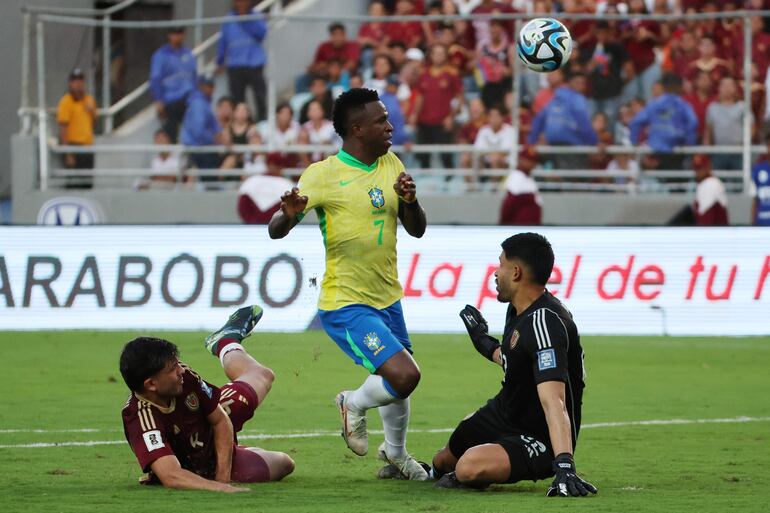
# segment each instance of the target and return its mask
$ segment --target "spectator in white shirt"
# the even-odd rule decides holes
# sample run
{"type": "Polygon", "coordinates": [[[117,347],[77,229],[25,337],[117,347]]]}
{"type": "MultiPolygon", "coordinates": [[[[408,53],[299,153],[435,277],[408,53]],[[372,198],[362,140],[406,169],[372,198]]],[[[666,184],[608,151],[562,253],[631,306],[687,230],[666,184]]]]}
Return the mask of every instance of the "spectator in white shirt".
{"type": "Polygon", "coordinates": [[[488,123],[479,130],[474,143],[474,147],[478,150],[498,150],[485,152],[483,160],[486,167],[493,168],[507,168],[509,152],[513,149],[515,134],[513,127],[509,124],[505,122],[505,113],[503,108],[499,106],[492,106],[488,111],[488,123]]]}
{"type": "MultiPolygon", "coordinates": [[[[339,146],[339,139],[333,127],[333,123],[324,117],[324,109],[320,102],[316,101],[312,101],[308,107],[307,113],[309,118],[307,122],[302,125],[298,140],[298,144],[321,145],[327,145],[334,144],[339,146]]],[[[312,163],[324,159],[327,155],[321,152],[314,152],[310,154],[305,153],[300,156],[300,162],[302,167],[306,167],[312,163]]]]}
{"type": "MultiPolygon", "coordinates": [[[[166,151],[161,151],[153,157],[150,164],[150,168],[153,173],[149,179],[145,178],[139,178],[134,182],[134,190],[163,189],[172,189],[179,180],[182,167],[182,160],[179,155],[166,151]]],[[[167,145],[171,144],[171,138],[165,130],[160,129],[154,133],[154,144],[159,145],[167,145]]]]}

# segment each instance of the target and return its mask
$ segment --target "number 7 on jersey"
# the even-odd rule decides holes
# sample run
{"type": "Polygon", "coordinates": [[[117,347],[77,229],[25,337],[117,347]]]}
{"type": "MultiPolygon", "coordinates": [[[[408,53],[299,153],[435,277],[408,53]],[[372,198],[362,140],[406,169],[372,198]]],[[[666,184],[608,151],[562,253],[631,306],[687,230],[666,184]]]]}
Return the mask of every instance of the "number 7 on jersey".
{"type": "Polygon", "coordinates": [[[377,242],[378,245],[382,245],[382,240],[383,230],[385,222],[385,220],[381,219],[379,220],[375,220],[373,223],[376,228],[379,224],[379,230],[377,242]]]}

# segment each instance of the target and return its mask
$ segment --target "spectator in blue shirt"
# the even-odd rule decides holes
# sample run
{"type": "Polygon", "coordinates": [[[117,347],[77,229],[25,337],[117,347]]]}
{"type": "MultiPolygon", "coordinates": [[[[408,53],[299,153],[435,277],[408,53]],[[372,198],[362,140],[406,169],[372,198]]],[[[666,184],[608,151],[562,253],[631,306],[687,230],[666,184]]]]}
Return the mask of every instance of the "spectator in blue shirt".
{"type": "Polygon", "coordinates": [[[752,221],[754,225],[770,227],[770,136],[766,139],[767,149],[767,153],[764,158],[755,164],[752,169],[752,179],[754,186],[754,199],[752,207],[752,221]]]}
{"type": "MultiPolygon", "coordinates": [[[[189,95],[181,132],[181,144],[188,146],[210,146],[220,143],[221,128],[212,110],[211,99],[214,88],[213,80],[209,78],[201,78],[198,88],[189,95]]],[[[199,169],[218,169],[222,162],[222,156],[217,153],[190,153],[189,158],[193,165],[199,169]]],[[[216,181],[217,177],[201,177],[200,181],[216,181]]]]}
{"type": "Polygon", "coordinates": [[[409,142],[405,127],[406,124],[400,101],[397,96],[398,90],[401,84],[399,77],[395,74],[388,75],[385,91],[379,97],[388,112],[388,120],[393,127],[392,142],[395,145],[401,145],[409,142]]]}
{"type": "Polygon", "coordinates": [[[632,120],[630,124],[630,135],[632,144],[639,145],[643,129],[647,128],[647,145],[655,152],[645,160],[645,167],[657,169],[671,170],[682,169],[683,165],[683,156],[672,153],[674,147],[685,145],[692,145],[696,144],[698,132],[698,119],[690,104],[679,95],[681,80],[678,76],[666,73],[660,82],[665,93],[650,101],[632,120]]]}
{"type": "MultiPolygon", "coordinates": [[[[263,20],[250,20],[248,21],[227,22],[222,25],[216,60],[220,70],[226,66],[229,83],[230,93],[237,104],[245,101],[246,88],[251,87],[256,103],[254,111],[258,122],[267,118],[266,103],[266,84],[263,73],[266,60],[266,54],[262,44],[268,29],[267,23],[263,20]]],[[[229,16],[245,16],[253,13],[251,0],[234,0],[229,16]]]]}
{"type": "MultiPolygon", "coordinates": [[[[587,82],[585,75],[577,73],[571,76],[567,84],[559,87],[550,101],[537,115],[532,122],[532,127],[528,140],[528,144],[546,144],[556,146],[594,145],[598,144],[598,138],[592,126],[589,106],[585,93],[587,82]]],[[[588,160],[585,155],[560,154],[553,157],[558,169],[586,169],[588,165],[588,160]]]]}
{"type": "Polygon", "coordinates": [[[155,51],[151,59],[150,86],[151,93],[155,101],[156,110],[163,125],[163,129],[171,138],[174,143],[177,139],[179,125],[184,117],[188,95],[196,89],[196,61],[191,51],[184,46],[184,27],[171,27],[168,32],[167,37],[168,43],[155,51]]]}

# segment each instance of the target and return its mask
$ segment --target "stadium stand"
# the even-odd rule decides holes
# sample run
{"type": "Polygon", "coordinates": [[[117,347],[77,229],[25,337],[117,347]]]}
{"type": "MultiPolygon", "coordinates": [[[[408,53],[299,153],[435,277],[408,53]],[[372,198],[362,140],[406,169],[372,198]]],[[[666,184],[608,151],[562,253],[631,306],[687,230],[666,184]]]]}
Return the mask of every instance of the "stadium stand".
{"type": "MultiPolygon", "coordinates": [[[[337,142],[320,119],[312,126],[306,120],[314,100],[328,118],[331,100],[350,87],[361,84],[377,89],[399,112],[399,155],[430,192],[452,196],[476,190],[502,196],[504,179],[516,165],[519,144],[538,143],[539,164],[530,174],[542,191],[664,193],[695,191],[690,156],[699,150],[713,155],[714,175],[722,179],[728,192],[743,192],[749,182],[743,161],[744,31],[741,17],[725,15],[703,19],[680,18],[683,13],[727,13],[744,9],[768,9],[768,2],[757,0],[744,3],[689,0],[568,0],[372,1],[362,7],[371,17],[362,23],[348,21],[340,9],[340,22],[325,17],[314,24],[317,38],[302,38],[308,55],[304,63],[288,69],[289,79],[276,80],[288,70],[269,61],[283,56],[275,47],[277,26],[304,27],[290,18],[293,7],[313,1],[251,2],[240,0],[225,2],[219,16],[242,16],[245,21],[226,19],[206,26],[223,29],[193,50],[199,75],[215,83],[210,109],[216,109],[221,97],[232,97],[243,103],[241,121],[219,119],[219,128],[194,145],[161,147],[161,153],[175,155],[173,165],[180,167],[174,191],[235,190],[241,180],[262,170],[268,152],[282,151],[285,177],[295,178],[308,161],[332,153],[337,142]],[[542,15],[562,18],[572,32],[576,49],[563,73],[540,74],[526,70],[515,62],[513,48],[517,15],[524,19],[542,15]],[[666,73],[682,78],[676,93],[698,121],[696,133],[675,141],[671,159],[656,154],[656,131],[683,129],[659,123],[644,129],[649,106],[672,92],[664,87],[666,73]],[[548,138],[548,105],[561,98],[568,104],[586,105],[573,115],[580,116],[581,138],[548,138]],[[500,161],[478,137],[493,131],[487,120],[490,108],[505,115],[506,126],[514,129],[507,158],[500,161]],[[462,19],[457,16],[499,14],[501,19],[462,19]],[[402,19],[416,14],[446,17],[419,21],[402,19]],[[231,43],[239,38],[250,41],[244,48],[231,43]],[[653,13],[661,18],[622,18],[653,13]],[[278,21],[257,15],[267,9],[278,21]],[[705,146],[679,151],[680,144],[705,146]],[[594,15],[577,19],[569,19],[569,15],[594,15]],[[283,111],[291,113],[293,120],[283,119],[283,111]],[[539,133],[530,134],[534,122],[539,133]]],[[[169,181],[151,170],[151,158],[159,152],[150,144],[161,122],[169,133],[167,114],[162,111],[158,122],[142,117],[146,110],[112,128],[106,119],[96,128],[94,189],[133,186],[138,190],[169,190],[169,181]],[[127,141],[138,148],[119,158],[119,142],[127,141]]],[[[761,153],[770,115],[767,96],[770,32],[765,17],[748,17],[752,35],[749,133],[756,154],[761,153]]],[[[41,189],[66,186],[59,156],[78,154],[78,150],[52,142],[41,189]]],[[[100,109],[100,115],[118,121],[110,110],[100,109]]],[[[25,123],[32,124],[34,109],[27,109],[25,123]]],[[[186,98],[181,107],[182,118],[188,103],[186,98]]],[[[578,123],[577,119],[565,118],[566,124],[578,123]]]]}

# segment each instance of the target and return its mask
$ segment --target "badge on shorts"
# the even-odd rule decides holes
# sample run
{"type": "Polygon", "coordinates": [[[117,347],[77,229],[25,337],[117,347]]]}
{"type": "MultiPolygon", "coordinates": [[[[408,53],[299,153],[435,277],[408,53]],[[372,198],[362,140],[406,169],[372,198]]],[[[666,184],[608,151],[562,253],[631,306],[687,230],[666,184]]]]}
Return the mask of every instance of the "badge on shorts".
{"type": "Polygon", "coordinates": [[[194,392],[190,392],[185,399],[185,404],[190,411],[195,412],[199,410],[199,401],[197,396],[194,392]]]}
{"type": "Polygon", "coordinates": [[[369,332],[364,338],[364,344],[372,351],[376,351],[380,345],[381,342],[376,332],[369,332]]]}
{"type": "Polygon", "coordinates": [[[556,362],[555,353],[553,349],[548,349],[537,352],[538,360],[538,369],[541,371],[549,369],[556,368],[556,362]]]}
{"type": "Polygon", "coordinates": [[[521,334],[517,331],[519,330],[514,330],[511,337],[510,342],[510,348],[511,350],[515,348],[518,342],[520,335],[521,334]]]}

